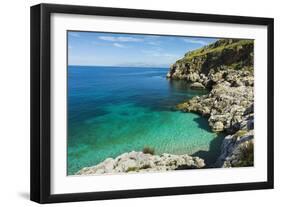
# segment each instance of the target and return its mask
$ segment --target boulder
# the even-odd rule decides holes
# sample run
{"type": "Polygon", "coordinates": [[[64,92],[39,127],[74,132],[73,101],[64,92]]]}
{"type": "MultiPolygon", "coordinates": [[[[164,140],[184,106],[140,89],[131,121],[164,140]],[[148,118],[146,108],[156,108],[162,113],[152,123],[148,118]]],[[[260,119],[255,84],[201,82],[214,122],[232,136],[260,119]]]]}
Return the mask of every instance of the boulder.
{"type": "Polygon", "coordinates": [[[133,151],[131,152],[122,154],[114,159],[112,158],[108,158],[104,161],[94,166],[89,167],[85,167],[78,171],[75,175],[89,175],[111,173],[122,173],[145,172],[151,172],[168,171],[182,169],[190,169],[203,168],[205,165],[204,160],[198,157],[193,157],[186,154],[181,155],[177,155],[169,154],[165,153],[161,155],[156,155],[146,154],[142,152],[137,152],[133,151]]]}
{"type": "Polygon", "coordinates": [[[202,83],[196,82],[194,84],[193,82],[190,86],[191,89],[205,89],[205,87],[202,83]]]}
{"type": "Polygon", "coordinates": [[[220,132],[224,130],[224,124],[220,121],[216,121],[218,122],[215,122],[212,128],[213,131],[216,132],[220,132]]]}

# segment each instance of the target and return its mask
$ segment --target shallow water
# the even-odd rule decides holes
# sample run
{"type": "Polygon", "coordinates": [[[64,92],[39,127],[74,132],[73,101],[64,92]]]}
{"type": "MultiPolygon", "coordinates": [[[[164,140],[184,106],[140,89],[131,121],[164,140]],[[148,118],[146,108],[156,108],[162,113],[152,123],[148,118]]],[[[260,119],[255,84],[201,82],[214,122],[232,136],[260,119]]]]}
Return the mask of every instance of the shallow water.
{"type": "Polygon", "coordinates": [[[217,134],[211,132],[206,119],[196,114],[190,113],[184,113],[173,110],[176,104],[197,95],[201,95],[207,93],[207,91],[197,90],[191,90],[186,82],[182,81],[170,81],[165,78],[168,68],[139,68],[117,67],[95,67],[69,66],[68,71],[68,161],[67,172],[69,175],[73,174],[83,167],[95,165],[109,157],[115,157],[125,152],[134,150],[139,152],[146,146],[154,148],[156,154],[166,153],[181,154],[194,154],[202,157],[209,162],[214,161],[219,151],[219,147],[217,134]]]}

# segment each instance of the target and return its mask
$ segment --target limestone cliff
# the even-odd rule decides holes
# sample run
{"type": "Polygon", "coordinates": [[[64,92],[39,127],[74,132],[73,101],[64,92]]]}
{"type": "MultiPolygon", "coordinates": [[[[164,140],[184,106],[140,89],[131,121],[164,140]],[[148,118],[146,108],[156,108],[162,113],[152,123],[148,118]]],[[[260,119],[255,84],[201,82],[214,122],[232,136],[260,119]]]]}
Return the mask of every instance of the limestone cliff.
{"type": "Polygon", "coordinates": [[[221,155],[216,164],[221,167],[249,166],[253,165],[253,149],[254,107],[254,79],[253,60],[254,44],[253,40],[223,39],[225,40],[219,40],[214,43],[197,50],[186,53],[184,57],[171,66],[170,70],[167,75],[167,78],[174,79],[182,79],[193,83],[194,88],[199,88],[206,87],[210,89],[209,94],[199,97],[197,96],[178,105],[177,108],[185,112],[196,112],[208,118],[209,124],[213,131],[218,132],[225,131],[228,135],[224,140],[221,149],[221,155]]]}
{"type": "Polygon", "coordinates": [[[253,80],[249,80],[248,75],[253,76],[253,40],[246,40],[226,39],[222,39],[224,40],[219,40],[214,43],[199,49],[186,53],[184,57],[172,65],[167,75],[167,78],[176,79],[182,79],[193,82],[198,82],[202,84],[207,87],[211,88],[215,84],[222,79],[224,79],[233,84],[241,85],[240,77],[238,81],[237,76],[242,76],[241,77],[241,81],[248,85],[253,84],[253,80]]]}

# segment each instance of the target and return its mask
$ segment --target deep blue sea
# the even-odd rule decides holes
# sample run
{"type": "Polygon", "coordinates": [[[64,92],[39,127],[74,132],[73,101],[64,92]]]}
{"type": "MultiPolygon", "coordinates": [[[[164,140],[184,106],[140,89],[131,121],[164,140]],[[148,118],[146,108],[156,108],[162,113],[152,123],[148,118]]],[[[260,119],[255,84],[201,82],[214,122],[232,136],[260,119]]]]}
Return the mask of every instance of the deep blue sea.
{"type": "Polygon", "coordinates": [[[73,174],[83,167],[95,165],[110,157],[115,157],[125,152],[133,151],[140,151],[146,146],[154,148],[156,154],[166,153],[181,154],[187,153],[203,157],[209,162],[213,162],[219,153],[219,144],[220,140],[217,134],[211,132],[206,119],[194,113],[184,113],[174,110],[175,105],[194,96],[207,93],[207,91],[201,90],[191,90],[188,84],[184,81],[167,80],[165,77],[169,69],[165,68],[108,67],[78,66],[68,66],[68,142],[67,171],[68,175],[73,174]]]}

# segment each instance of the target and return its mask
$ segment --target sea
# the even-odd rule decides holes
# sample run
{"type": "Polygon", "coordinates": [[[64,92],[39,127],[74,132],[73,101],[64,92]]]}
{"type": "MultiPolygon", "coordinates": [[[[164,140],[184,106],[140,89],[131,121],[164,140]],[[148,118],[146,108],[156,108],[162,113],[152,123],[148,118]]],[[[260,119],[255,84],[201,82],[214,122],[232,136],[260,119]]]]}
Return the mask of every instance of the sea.
{"type": "Polygon", "coordinates": [[[211,131],[206,118],[194,113],[185,113],[174,109],[176,105],[195,96],[207,94],[208,90],[194,90],[190,88],[190,84],[185,81],[179,80],[170,80],[166,79],[166,75],[170,68],[128,67],[79,66],[68,66],[67,97],[67,175],[73,175],[82,168],[95,165],[110,157],[114,158],[123,153],[133,151],[141,151],[146,147],[153,148],[156,154],[168,153],[175,154],[187,154],[202,157],[209,166],[215,161],[220,152],[221,136],[211,131]]]}

